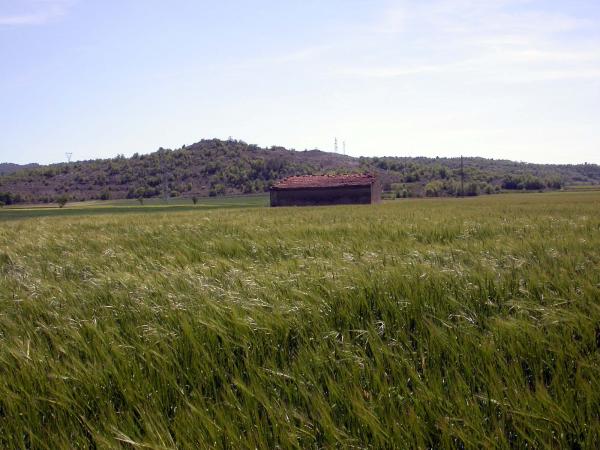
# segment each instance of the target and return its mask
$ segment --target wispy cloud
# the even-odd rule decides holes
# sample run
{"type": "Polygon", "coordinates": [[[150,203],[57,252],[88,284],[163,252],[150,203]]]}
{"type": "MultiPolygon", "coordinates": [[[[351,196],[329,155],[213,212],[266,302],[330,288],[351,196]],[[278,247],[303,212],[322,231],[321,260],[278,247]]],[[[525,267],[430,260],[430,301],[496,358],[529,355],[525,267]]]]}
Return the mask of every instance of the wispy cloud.
{"type": "Polygon", "coordinates": [[[418,3],[405,1],[396,2],[384,12],[380,20],[367,28],[366,34],[371,34],[369,58],[336,68],[336,74],[369,78],[395,78],[434,74],[456,74],[481,81],[522,82],[568,79],[595,79],[600,72],[600,42],[596,30],[600,23],[589,18],[554,12],[539,8],[540,2],[532,0],[427,0],[418,3]]]}
{"type": "Polygon", "coordinates": [[[388,78],[396,78],[414,75],[430,73],[443,72],[449,70],[452,66],[443,64],[433,65],[415,65],[397,66],[365,67],[349,67],[338,69],[337,72],[342,75],[346,75],[369,78],[379,78],[383,79],[388,78]]]}
{"type": "MultiPolygon", "coordinates": [[[[462,80],[475,80],[479,82],[526,83],[541,81],[580,80],[600,79],[600,58],[593,64],[573,66],[553,65],[542,65],[526,64],[521,55],[515,55],[514,64],[509,64],[510,54],[507,58],[487,58],[473,59],[447,64],[415,65],[364,67],[343,67],[336,70],[336,74],[361,78],[384,79],[392,79],[419,76],[436,76],[449,77],[460,76],[462,80]]],[[[548,55],[547,57],[557,60],[557,57],[548,55]]]]}
{"type": "Polygon", "coordinates": [[[0,26],[31,26],[42,25],[57,19],[65,15],[72,4],[72,0],[39,0],[35,1],[9,2],[0,8],[0,26]]]}
{"type": "Polygon", "coordinates": [[[301,48],[290,49],[289,51],[262,57],[256,57],[239,63],[239,66],[244,68],[259,67],[266,65],[282,65],[300,63],[317,59],[321,57],[328,52],[332,50],[335,46],[331,44],[318,45],[308,46],[301,48]]]}

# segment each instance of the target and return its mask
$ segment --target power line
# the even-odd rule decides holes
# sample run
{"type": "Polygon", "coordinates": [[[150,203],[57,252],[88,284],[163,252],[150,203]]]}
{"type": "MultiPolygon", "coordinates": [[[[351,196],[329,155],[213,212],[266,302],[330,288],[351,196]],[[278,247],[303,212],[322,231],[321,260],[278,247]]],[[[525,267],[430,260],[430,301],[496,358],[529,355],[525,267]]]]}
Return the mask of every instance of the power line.
{"type": "Polygon", "coordinates": [[[461,154],[461,197],[464,197],[464,166],[463,157],[461,154]]]}

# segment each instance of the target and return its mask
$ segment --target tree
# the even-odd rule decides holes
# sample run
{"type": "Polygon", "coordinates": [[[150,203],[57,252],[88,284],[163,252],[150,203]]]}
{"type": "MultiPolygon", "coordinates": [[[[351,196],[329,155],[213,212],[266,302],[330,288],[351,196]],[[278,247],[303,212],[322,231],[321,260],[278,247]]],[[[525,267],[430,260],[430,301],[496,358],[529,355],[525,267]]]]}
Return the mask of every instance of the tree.
{"type": "Polygon", "coordinates": [[[4,201],[0,201],[0,208],[3,208],[5,205],[4,201]]]}
{"type": "Polygon", "coordinates": [[[502,184],[502,188],[510,190],[518,190],[523,189],[523,183],[521,179],[517,177],[512,175],[507,175],[503,180],[502,184]]]}
{"type": "Polygon", "coordinates": [[[1,201],[6,205],[11,205],[11,204],[15,203],[15,198],[12,193],[6,192],[0,192],[0,201],[1,201]]]}
{"type": "Polygon", "coordinates": [[[436,197],[440,195],[442,191],[443,186],[441,182],[440,182],[436,180],[429,183],[425,186],[425,195],[428,197],[436,197]]]}
{"type": "Polygon", "coordinates": [[[192,196],[192,201],[194,205],[196,205],[198,201],[198,197],[196,196],[192,196]]]}
{"type": "Polygon", "coordinates": [[[560,177],[554,176],[556,177],[551,177],[546,180],[546,184],[548,188],[555,189],[561,189],[563,184],[562,179],[561,181],[560,177]]]}
{"type": "Polygon", "coordinates": [[[479,195],[479,187],[477,183],[472,182],[468,184],[466,190],[465,195],[470,196],[475,196],[479,195]]]}
{"type": "Polygon", "coordinates": [[[64,194],[58,197],[57,197],[56,201],[59,206],[59,208],[63,208],[66,204],[68,201],[68,197],[64,194]]]}
{"type": "Polygon", "coordinates": [[[534,176],[530,176],[526,178],[524,185],[526,190],[540,190],[544,189],[545,185],[543,181],[539,178],[534,176]]]}
{"type": "Polygon", "coordinates": [[[141,196],[137,198],[137,200],[141,206],[142,204],[143,206],[144,200],[143,196],[141,196]]]}

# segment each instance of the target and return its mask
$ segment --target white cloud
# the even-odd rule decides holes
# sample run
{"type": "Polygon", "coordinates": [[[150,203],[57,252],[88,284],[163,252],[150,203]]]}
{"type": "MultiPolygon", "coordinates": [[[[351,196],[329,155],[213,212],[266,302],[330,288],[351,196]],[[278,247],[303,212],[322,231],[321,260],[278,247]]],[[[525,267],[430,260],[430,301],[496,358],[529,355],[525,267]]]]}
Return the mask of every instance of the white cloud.
{"type": "Polygon", "coordinates": [[[427,0],[418,3],[405,1],[396,2],[386,10],[378,22],[367,28],[370,38],[363,37],[362,49],[369,58],[359,59],[335,69],[335,73],[348,76],[370,78],[396,78],[430,74],[458,75],[475,80],[512,83],[555,80],[596,79],[600,71],[600,42],[594,30],[600,25],[597,20],[539,9],[541,3],[534,0],[427,0]],[[381,38],[382,33],[395,36],[381,38]]]}
{"type": "Polygon", "coordinates": [[[72,4],[72,0],[39,0],[35,1],[28,1],[8,3],[0,7],[0,26],[31,26],[42,25],[52,21],[66,14],[68,9],[72,4]]]}

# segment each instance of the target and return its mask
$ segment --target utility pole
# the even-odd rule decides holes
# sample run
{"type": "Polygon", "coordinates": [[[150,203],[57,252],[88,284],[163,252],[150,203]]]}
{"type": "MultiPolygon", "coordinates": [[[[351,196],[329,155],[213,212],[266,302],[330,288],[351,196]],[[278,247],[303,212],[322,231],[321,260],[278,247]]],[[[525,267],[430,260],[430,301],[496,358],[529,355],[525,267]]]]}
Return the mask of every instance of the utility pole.
{"type": "Polygon", "coordinates": [[[334,142],[334,152],[337,153],[338,153],[338,141],[337,137],[335,137],[334,142]]]}
{"type": "Polygon", "coordinates": [[[65,154],[67,158],[67,162],[70,163],[71,161],[71,160],[73,153],[71,152],[66,152],[65,154]]]}
{"type": "Polygon", "coordinates": [[[163,193],[163,197],[165,202],[168,202],[167,181],[165,168],[164,159],[164,151],[163,151],[160,156],[160,163],[162,175],[163,193]]]}
{"type": "Polygon", "coordinates": [[[346,141],[343,141],[343,154],[346,155],[346,141]]]}
{"type": "Polygon", "coordinates": [[[461,197],[464,197],[464,164],[463,157],[461,154],[461,197]]]}

